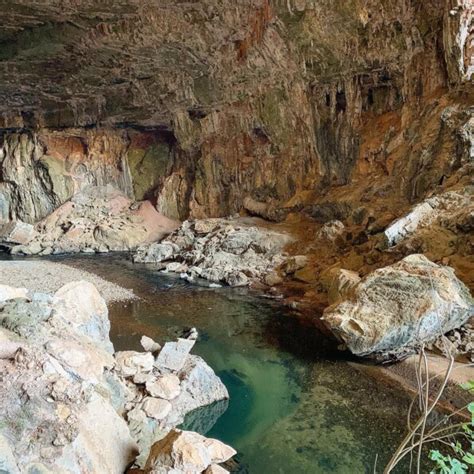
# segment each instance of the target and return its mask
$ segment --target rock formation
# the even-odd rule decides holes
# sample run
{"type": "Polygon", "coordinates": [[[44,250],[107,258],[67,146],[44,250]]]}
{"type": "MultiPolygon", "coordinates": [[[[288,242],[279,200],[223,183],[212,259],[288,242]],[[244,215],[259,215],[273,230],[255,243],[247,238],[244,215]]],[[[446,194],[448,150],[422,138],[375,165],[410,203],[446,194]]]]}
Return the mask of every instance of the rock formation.
{"type": "MultiPolygon", "coordinates": [[[[189,354],[195,340],[179,339],[177,343],[166,343],[161,350],[152,345],[157,357],[150,352],[119,352],[114,355],[109,336],[110,323],[106,303],[92,284],[83,281],[69,283],[52,295],[31,292],[6,286],[0,287],[0,396],[2,403],[0,418],[0,470],[13,473],[36,471],[47,472],[102,472],[122,474],[133,462],[145,464],[151,444],[167,434],[173,427],[182,422],[186,412],[228,397],[227,391],[210,367],[200,358],[189,354]]],[[[218,448],[228,456],[224,459],[214,450],[205,469],[211,464],[224,461],[236,452],[221,443],[200,437],[198,442],[218,448]]],[[[199,436],[192,433],[183,433],[185,437],[199,436]]]]}
{"type": "Polygon", "coordinates": [[[473,8],[471,0],[404,0],[398,1],[260,0],[180,2],[174,0],[139,2],[132,0],[99,6],[90,0],[38,2],[25,0],[2,10],[0,20],[0,218],[4,245],[26,255],[139,249],[134,259],[163,263],[166,271],[178,272],[190,280],[200,277],[237,286],[261,280],[293,307],[313,317],[353,286],[355,274],[345,273],[345,284],[333,284],[340,271],[355,272],[363,278],[380,268],[395,264],[410,254],[422,253],[435,263],[449,264],[472,292],[473,288],[472,194],[474,169],[473,8]],[[212,230],[212,218],[226,218],[237,213],[242,217],[256,216],[275,223],[293,238],[267,250],[260,244],[275,237],[267,226],[212,230]],[[186,221],[166,242],[157,242],[178,226],[177,221],[186,221]]]}
{"type": "Polygon", "coordinates": [[[372,355],[382,358],[391,356],[396,357],[413,351],[423,343],[432,342],[441,335],[466,323],[474,312],[474,301],[465,285],[456,278],[452,269],[434,264],[424,256],[414,254],[391,266],[379,269],[367,276],[349,290],[343,300],[327,308],[322,319],[339,338],[357,355],[372,355]]]}
{"type": "Polygon", "coordinates": [[[358,191],[357,199],[374,200],[379,196],[415,201],[420,199],[459,169],[472,152],[472,87],[472,5],[470,0],[449,0],[335,3],[325,0],[243,0],[239,2],[178,2],[174,0],[144,4],[130,0],[113,6],[98,6],[91,2],[48,2],[47,6],[30,0],[2,11],[0,33],[2,52],[0,127],[2,186],[2,218],[32,222],[44,217],[86,184],[111,184],[135,199],[152,198],[161,213],[174,219],[228,216],[243,210],[280,220],[290,207],[320,200],[329,191],[344,186],[358,191]]]}
{"type": "Polygon", "coordinates": [[[288,234],[250,225],[239,219],[209,219],[192,222],[186,220],[178,230],[161,242],[141,247],[134,253],[134,262],[159,264],[164,270],[180,273],[182,277],[192,281],[199,277],[215,283],[225,283],[231,286],[245,286],[253,280],[262,280],[271,271],[282,264],[286,259],[283,254],[284,247],[293,240],[288,234]]]}
{"type": "Polygon", "coordinates": [[[44,255],[82,252],[86,253],[133,250],[139,246],[162,238],[177,227],[177,223],[159,214],[148,201],[137,203],[133,202],[112,186],[102,187],[88,186],[39,222],[31,229],[27,228],[28,224],[17,221],[12,232],[7,224],[4,243],[9,244],[20,243],[11,247],[11,254],[36,255],[44,255]],[[20,232],[24,228],[29,230],[20,232]]]}

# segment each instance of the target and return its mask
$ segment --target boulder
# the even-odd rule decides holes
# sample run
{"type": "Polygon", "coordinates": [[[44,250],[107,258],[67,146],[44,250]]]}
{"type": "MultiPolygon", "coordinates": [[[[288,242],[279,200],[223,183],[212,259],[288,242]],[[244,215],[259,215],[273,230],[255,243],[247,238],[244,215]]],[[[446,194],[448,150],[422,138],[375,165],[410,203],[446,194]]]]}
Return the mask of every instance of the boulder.
{"type": "Polygon", "coordinates": [[[108,309],[105,301],[97,289],[92,283],[86,281],[70,282],[61,288],[55,293],[53,304],[53,309],[66,317],[68,321],[75,329],[89,337],[96,342],[104,346],[109,352],[113,352],[113,347],[109,340],[110,323],[108,316],[108,309]]]}
{"type": "Polygon", "coordinates": [[[353,271],[337,268],[335,268],[330,271],[331,281],[328,291],[328,300],[330,305],[349,297],[351,293],[360,281],[360,277],[358,273],[353,271]]]}
{"type": "Polygon", "coordinates": [[[167,436],[153,445],[145,467],[145,472],[176,472],[200,473],[206,470],[211,465],[224,462],[236,454],[236,451],[218,440],[206,438],[198,433],[183,431],[174,429],[169,432],[167,436]]]}
{"type": "Polygon", "coordinates": [[[404,353],[415,350],[420,344],[430,341],[443,334],[466,323],[474,311],[474,302],[467,288],[455,275],[453,269],[435,264],[422,255],[414,253],[394,265],[379,269],[362,279],[354,288],[348,298],[327,308],[322,319],[335,335],[341,339],[353,353],[360,356],[397,357],[404,353]]]}
{"type": "Polygon", "coordinates": [[[450,220],[454,219],[456,228],[458,223],[471,220],[473,211],[473,202],[471,193],[467,192],[458,192],[451,191],[429,198],[413,207],[409,213],[398,219],[388,226],[384,233],[387,246],[392,246],[397,244],[420,231],[420,229],[432,226],[436,223],[441,223],[443,227],[450,227],[450,220]]]}
{"type": "Polygon", "coordinates": [[[168,419],[171,424],[176,425],[182,422],[186,414],[200,407],[207,406],[217,401],[229,399],[229,395],[225,386],[209,365],[200,357],[194,355],[189,355],[182,370],[178,373],[181,383],[181,390],[179,395],[172,400],[173,408],[173,412],[168,419]]]}
{"type": "Polygon", "coordinates": [[[12,221],[6,224],[0,228],[0,241],[7,244],[26,245],[37,236],[37,232],[32,224],[27,223],[17,220],[19,221],[12,221]]]}

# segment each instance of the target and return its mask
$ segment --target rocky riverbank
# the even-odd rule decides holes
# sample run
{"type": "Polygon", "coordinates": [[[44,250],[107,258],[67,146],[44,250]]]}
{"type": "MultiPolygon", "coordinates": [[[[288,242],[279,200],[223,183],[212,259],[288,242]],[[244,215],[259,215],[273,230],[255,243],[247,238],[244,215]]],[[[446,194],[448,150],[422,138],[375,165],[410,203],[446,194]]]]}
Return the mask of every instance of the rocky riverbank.
{"type": "Polygon", "coordinates": [[[105,253],[111,251],[130,251],[146,243],[161,239],[177,227],[178,223],[158,213],[149,201],[135,202],[111,185],[105,186],[89,186],[77,193],[47,216],[33,225],[18,221],[7,223],[0,231],[0,243],[9,247],[12,254],[27,255],[42,255],[73,253],[105,253]]]}
{"type": "Polygon", "coordinates": [[[263,220],[237,218],[221,219],[208,219],[184,222],[179,229],[160,242],[138,248],[133,257],[134,262],[155,264],[166,272],[176,272],[191,281],[201,278],[216,283],[226,284],[232,286],[246,286],[253,282],[268,280],[276,268],[282,265],[289,258],[284,249],[293,239],[287,232],[273,230],[262,226],[263,220]]]}
{"type": "Polygon", "coordinates": [[[173,468],[180,472],[220,472],[217,464],[229,459],[235,451],[216,440],[207,439],[197,434],[173,430],[188,411],[229,397],[226,388],[208,365],[201,358],[189,354],[195,342],[196,333],[161,346],[147,337],[142,338],[143,352],[130,351],[114,353],[109,337],[110,326],[106,302],[91,283],[81,281],[68,283],[53,294],[40,293],[4,285],[0,286],[0,397],[3,403],[0,418],[0,469],[11,473],[28,472],[92,472],[123,473],[132,465],[144,467],[144,472],[168,472],[173,468]]]}

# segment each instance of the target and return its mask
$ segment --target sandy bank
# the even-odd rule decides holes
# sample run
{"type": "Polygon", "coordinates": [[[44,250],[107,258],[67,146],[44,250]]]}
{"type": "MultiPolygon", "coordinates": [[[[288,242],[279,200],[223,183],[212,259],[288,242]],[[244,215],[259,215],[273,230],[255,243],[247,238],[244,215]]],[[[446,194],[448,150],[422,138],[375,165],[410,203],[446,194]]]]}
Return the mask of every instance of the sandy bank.
{"type": "Polygon", "coordinates": [[[131,289],[129,290],[86,271],[71,267],[67,265],[60,263],[45,261],[0,261],[0,284],[3,284],[15,287],[25,287],[36,292],[42,292],[53,293],[65,284],[73,281],[84,280],[93,283],[97,288],[107,303],[118,301],[123,301],[137,298],[131,289]]]}

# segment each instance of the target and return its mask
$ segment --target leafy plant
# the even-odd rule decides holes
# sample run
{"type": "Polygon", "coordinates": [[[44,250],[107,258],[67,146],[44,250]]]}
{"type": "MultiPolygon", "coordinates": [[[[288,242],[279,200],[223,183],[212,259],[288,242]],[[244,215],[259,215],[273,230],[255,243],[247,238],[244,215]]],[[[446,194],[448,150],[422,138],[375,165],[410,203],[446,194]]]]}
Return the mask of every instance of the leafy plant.
{"type": "MultiPolygon", "coordinates": [[[[384,470],[385,474],[390,473],[406,456],[410,456],[410,473],[412,470],[415,453],[415,472],[420,474],[423,447],[434,443],[445,446],[450,449],[444,453],[437,449],[432,449],[429,454],[429,459],[435,463],[431,474],[466,474],[474,469],[474,401],[446,416],[439,422],[428,429],[427,425],[428,417],[436,407],[448,383],[454,364],[454,358],[449,354],[449,364],[440,386],[430,403],[430,383],[434,377],[429,376],[427,357],[424,349],[422,346],[417,372],[418,393],[411,403],[407,418],[408,426],[408,432],[384,470]],[[416,400],[421,414],[414,424],[412,422],[412,413],[416,400]],[[467,411],[470,415],[470,420],[466,422],[454,421],[455,417],[467,411]]],[[[461,387],[474,394],[474,381],[469,381],[461,387]]]]}

